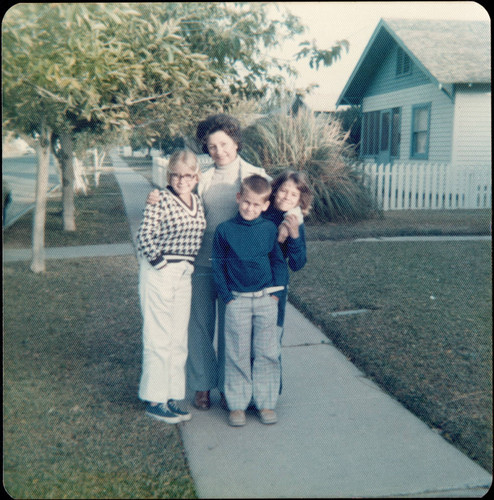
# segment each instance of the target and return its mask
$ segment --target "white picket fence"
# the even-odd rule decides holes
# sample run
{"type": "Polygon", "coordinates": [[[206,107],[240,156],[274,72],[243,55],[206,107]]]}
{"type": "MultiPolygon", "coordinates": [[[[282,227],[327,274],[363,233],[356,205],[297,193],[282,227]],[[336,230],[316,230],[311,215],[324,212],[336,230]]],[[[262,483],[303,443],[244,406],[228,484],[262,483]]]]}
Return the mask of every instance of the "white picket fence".
{"type": "Polygon", "coordinates": [[[364,163],[357,165],[364,173],[364,181],[373,194],[383,210],[429,209],[470,209],[491,208],[492,189],[491,184],[491,170],[490,165],[484,165],[473,168],[468,168],[448,163],[401,163],[389,164],[364,163]]]}
{"type": "MultiPolygon", "coordinates": [[[[356,165],[363,173],[364,181],[376,199],[380,207],[384,210],[433,209],[470,209],[491,208],[492,190],[490,165],[485,165],[472,168],[461,167],[450,163],[410,163],[401,162],[390,164],[363,163],[356,165]]],[[[153,157],[153,183],[158,186],[165,187],[168,158],[153,157]]],[[[199,155],[198,159],[202,169],[206,165],[212,163],[209,155],[199,155]]]]}

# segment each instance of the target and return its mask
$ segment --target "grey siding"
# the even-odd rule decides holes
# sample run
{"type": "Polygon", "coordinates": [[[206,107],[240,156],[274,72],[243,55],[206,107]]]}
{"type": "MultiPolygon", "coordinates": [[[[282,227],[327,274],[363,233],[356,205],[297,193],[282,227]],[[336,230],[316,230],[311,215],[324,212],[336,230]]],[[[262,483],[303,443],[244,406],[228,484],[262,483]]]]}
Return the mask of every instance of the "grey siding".
{"type": "Polygon", "coordinates": [[[365,112],[389,109],[397,107],[401,108],[401,131],[400,154],[399,160],[405,161],[410,159],[412,115],[413,106],[430,103],[431,107],[430,137],[428,161],[435,161],[440,162],[451,161],[454,107],[450,98],[434,84],[428,84],[394,91],[385,94],[368,96],[363,99],[362,111],[365,112]]]}
{"type": "Polygon", "coordinates": [[[456,92],[455,99],[454,137],[453,144],[453,161],[461,166],[473,167],[491,164],[491,91],[480,91],[474,88],[470,88],[466,87],[456,92]]]}
{"type": "Polygon", "coordinates": [[[369,83],[366,92],[366,96],[385,94],[395,91],[401,90],[426,84],[430,82],[429,77],[425,74],[412,62],[412,66],[411,73],[403,76],[396,76],[396,69],[398,46],[393,43],[389,50],[384,54],[379,69],[369,83]]]}

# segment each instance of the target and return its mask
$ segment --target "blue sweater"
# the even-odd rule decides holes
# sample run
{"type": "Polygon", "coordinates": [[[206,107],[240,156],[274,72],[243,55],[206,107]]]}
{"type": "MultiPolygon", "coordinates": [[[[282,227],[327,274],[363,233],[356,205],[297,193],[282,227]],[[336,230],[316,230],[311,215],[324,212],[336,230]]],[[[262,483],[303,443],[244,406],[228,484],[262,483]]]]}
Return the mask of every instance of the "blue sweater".
{"type": "MultiPolygon", "coordinates": [[[[249,292],[258,291],[271,286],[286,286],[288,282],[288,274],[286,262],[277,240],[277,228],[272,222],[265,219],[261,216],[251,221],[246,221],[238,213],[235,217],[218,225],[214,236],[212,254],[212,266],[214,278],[218,293],[226,304],[235,298],[231,291],[242,292],[249,292]]],[[[272,295],[282,296],[282,292],[276,292],[272,295]]]]}
{"type": "MultiPolygon", "coordinates": [[[[288,265],[292,271],[297,271],[303,268],[307,262],[306,249],[305,226],[302,222],[299,227],[299,238],[294,239],[289,236],[280,246],[284,256],[288,261],[288,265]]],[[[267,210],[261,215],[266,219],[271,221],[278,227],[283,222],[285,213],[275,208],[271,203],[267,210]]]]}
{"type": "MultiPolygon", "coordinates": [[[[303,222],[299,227],[299,237],[294,239],[289,236],[280,246],[285,259],[287,259],[288,265],[292,271],[297,271],[303,268],[307,261],[306,249],[305,228],[303,222]]],[[[283,221],[285,213],[277,209],[271,203],[266,212],[263,212],[263,217],[273,222],[278,227],[283,221]]],[[[280,295],[280,299],[278,305],[278,317],[277,322],[278,326],[283,327],[284,323],[288,293],[286,288],[280,295]]]]}

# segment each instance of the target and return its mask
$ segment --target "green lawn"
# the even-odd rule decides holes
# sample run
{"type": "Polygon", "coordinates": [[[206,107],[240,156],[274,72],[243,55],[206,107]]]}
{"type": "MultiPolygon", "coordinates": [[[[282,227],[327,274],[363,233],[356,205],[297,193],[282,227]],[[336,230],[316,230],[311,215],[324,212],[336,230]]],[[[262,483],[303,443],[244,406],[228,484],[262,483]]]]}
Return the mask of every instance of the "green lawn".
{"type": "Polygon", "coordinates": [[[326,334],[355,364],[413,412],[488,470],[492,469],[492,301],[491,241],[431,242],[391,242],[311,241],[308,245],[308,263],[303,270],[292,274],[290,284],[290,300],[322,329],[326,334]],[[367,313],[333,317],[331,312],[367,309],[367,313]]]}
{"type": "Polygon", "coordinates": [[[190,498],[195,496],[194,487],[186,462],[178,428],[150,419],[144,415],[144,408],[137,398],[141,361],[141,320],[137,292],[137,262],[134,256],[48,261],[45,275],[36,275],[29,271],[29,262],[4,265],[4,487],[13,498],[190,498]]]}
{"type": "Polygon", "coordinates": [[[491,235],[491,222],[492,214],[490,209],[480,209],[478,210],[405,210],[384,212],[383,217],[351,223],[329,223],[321,224],[317,223],[311,224],[309,219],[309,224],[307,228],[307,236],[309,240],[337,240],[374,237],[414,236],[420,235],[427,236],[456,235],[491,235]]]}
{"type": "MultiPolygon", "coordinates": [[[[142,321],[137,293],[138,265],[134,256],[71,260],[47,260],[45,274],[35,274],[30,271],[28,262],[4,264],[4,400],[3,455],[4,487],[13,498],[195,498],[195,491],[177,426],[169,426],[144,416],[144,405],[136,398],[141,366],[141,333],[142,321]]],[[[130,241],[130,234],[118,185],[113,175],[102,175],[100,188],[94,190],[89,197],[79,196],[76,201],[78,230],[73,234],[64,234],[61,228],[59,200],[50,201],[46,238],[49,246],[76,245],[130,241]]],[[[5,232],[5,243],[9,248],[29,247],[32,214],[28,214],[5,232]]]]}
{"type": "MultiPolygon", "coordinates": [[[[91,187],[87,195],[75,195],[76,232],[64,232],[61,215],[62,205],[60,192],[51,196],[47,203],[46,227],[45,232],[45,247],[84,245],[128,242],[130,238],[129,227],[119,186],[113,174],[103,174],[100,178],[99,188],[91,187]]],[[[4,231],[3,248],[30,248],[32,243],[32,231],[33,215],[30,211],[4,231]]]]}
{"type": "MultiPolygon", "coordinates": [[[[137,262],[133,256],[47,261],[47,272],[39,276],[29,271],[29,262],[4,264],[4,484],[10,496],[18,498],[190,498],[196,496],[178,429],[147,418],[137,397],[141,358],[141,320],[137,290],[137,262]]],[[[385,218],[354,224],[308,226],[308,265],[291,278],[291,300],[320,326],[348,357],[404,404],[488,470],[492,459],[491,378],[491,242],[431,243],[357,243],[346,240],[350,235],[358,236],[427,231],[469,231],[489,234],[490,211],[454,211],[446,213],[419,212],[387,213],[385,218]],[[358,316],[331,318],[330,311],[367,308],[370,312],[358,316]]],[[[68,235],[61,230],[60,200],[50,201],[46,238],[47,246],[75,245],[131,241],[118,185],[112,175],[104,174],[100,188],[76,199],[76,233],[68,235]]],[[[4,233],[4,248],[29,247],[32,215],[27,215],[4,233]]]]}

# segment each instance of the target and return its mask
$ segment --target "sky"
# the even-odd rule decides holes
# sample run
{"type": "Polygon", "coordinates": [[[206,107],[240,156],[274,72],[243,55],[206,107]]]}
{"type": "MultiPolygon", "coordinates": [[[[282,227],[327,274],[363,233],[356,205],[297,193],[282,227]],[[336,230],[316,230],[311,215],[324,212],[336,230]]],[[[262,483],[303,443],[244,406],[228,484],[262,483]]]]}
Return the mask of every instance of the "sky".
{"type": "Polygon", "coordinates": [[[358,62],[380,19],[386,18],[477,20],[490,21],[489,15],[481,4],[471,1],[442,1],[402,2],[398,1],[378,2],[352,2],[327,1],[323,2],[278,2],[297,16],[309,30],[303,34],[284,44],[279,54],[282,58],[291,59],[298,50],[298,44],[306,40],[310,41],[315,40],[318,48],[331,48],[337,40],[346,39],[350,45],[348,54],[344,51],[341,59],[328,68],[321,67],[317,70],[311,70],[307,61],[294,63],[300,74],[296,81],[292,82],[292,88],[303,88],[312,83],[319,83],[319,88],[313,92],[313,96],[307,97],[306,102],[316,107],[320,101],[329,102],[330,109],[334,109],[336,101],[358,62]]]}

